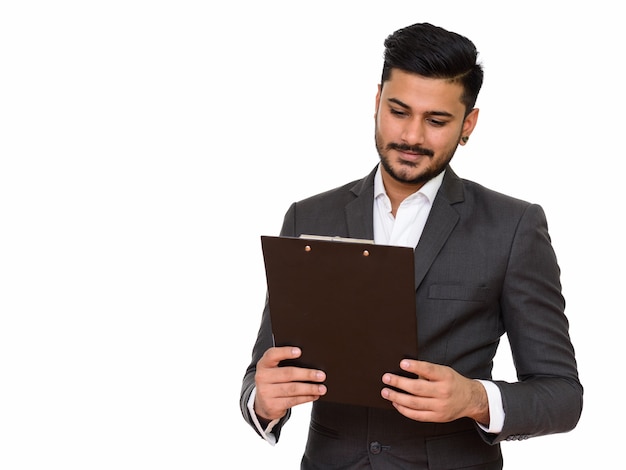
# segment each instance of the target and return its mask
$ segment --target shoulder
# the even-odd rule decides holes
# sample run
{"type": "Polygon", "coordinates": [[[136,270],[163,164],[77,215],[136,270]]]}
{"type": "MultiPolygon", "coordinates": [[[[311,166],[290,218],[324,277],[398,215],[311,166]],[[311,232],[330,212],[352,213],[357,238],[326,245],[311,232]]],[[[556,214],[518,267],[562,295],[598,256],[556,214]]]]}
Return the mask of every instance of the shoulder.
{"type": "Polygon", "coordinates": [[[361,180],[356,180],[338,187],[316,194],[295,202],[299,207],[306,208],[334,206],[347,203],[357,197],[353,189],[361,180]]]}
{"type": "Polygon", "coordinates": [[[446,177],[438,195],[455,209],[460,216],[478,222],[488,222],[492,225],[498,225],[503,224],[516,226],[523,219],[527,219],[541,222],[545,219],[545,215],[540,205],[484,186],[474,181],[458,177],[452,170],[446,177]]]}
{"type": "Polygon", "coordinates": [[[462,179],[465,195],[467,199],[484,203],[496,207],[500,206],[510,209],[524,210],[533,204],[531,202],[488,188],[476,182],[466,179],[462,179]]]}
{"type": "Polygon", "coordinates": [[[525,211],[532,203],[528,201],[491,189],[471,180],[459,177],[450,167],[448,167],[441,187],[438,195],[447,200],[450,204],[454,205],[458,204],[463,205],[467,204],[471,208],[475,210],[476,206],[495,209],[500,208],[517,211],[525,211]]]}
{"type": "Polygon", "coordinates": [[[371,173],[362,178],[354,180],[342,185],[319,193],[300,200],[292,204],[303,210],[325,210],[341,208],[358,198],[362,196],[369,196],[373,198],[374,175],[376,170],[375,168],[371,173]]]}
{"type": "Polygon", "coordinates": [[[285,235],[297,236],[302,233],[322,235],[349,236],[348,219],[355,221],[354,218],[371,220],[373,193],[373,172],[364,178],[356,180],[292,203],[285,215],[283,226],[281,233],[285,235]]]}

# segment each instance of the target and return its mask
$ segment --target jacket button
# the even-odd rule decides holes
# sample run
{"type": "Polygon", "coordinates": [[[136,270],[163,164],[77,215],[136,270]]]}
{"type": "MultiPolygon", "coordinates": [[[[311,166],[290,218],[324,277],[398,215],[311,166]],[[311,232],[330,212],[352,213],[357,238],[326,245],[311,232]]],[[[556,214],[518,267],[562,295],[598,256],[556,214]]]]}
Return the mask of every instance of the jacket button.
{"type": "Polygon", "coordinates": [[[371,443],[370,444],[370,452],[373,454],[378,454],[381,452],[382,448],[381,444],[379,442],[375,441],[371,443]]]}

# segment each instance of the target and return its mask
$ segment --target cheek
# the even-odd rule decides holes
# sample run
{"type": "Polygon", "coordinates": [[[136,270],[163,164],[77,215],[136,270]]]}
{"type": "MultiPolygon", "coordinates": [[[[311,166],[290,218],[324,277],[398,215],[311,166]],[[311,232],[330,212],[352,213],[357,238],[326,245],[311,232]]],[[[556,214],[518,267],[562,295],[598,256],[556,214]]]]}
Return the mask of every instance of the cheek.
{"type": "Polygon", "coordinates": [[[379,136],[388,141],[390,140],[394,140],[401,131],[400,126],[392,120],[388,119],[380,118],[380,115],[376,121],[377,125],[377,129],[379,136]]]}
{"type": "Polygon", "coordinates": [[[436,148],[441,151],[441,150],[448,151],[451,149],[455,148],[458,143],[460,137],[458,136],[456,131],[443,130],[437,129],[429,134],[428,139],[431,146],[436,148]]]}

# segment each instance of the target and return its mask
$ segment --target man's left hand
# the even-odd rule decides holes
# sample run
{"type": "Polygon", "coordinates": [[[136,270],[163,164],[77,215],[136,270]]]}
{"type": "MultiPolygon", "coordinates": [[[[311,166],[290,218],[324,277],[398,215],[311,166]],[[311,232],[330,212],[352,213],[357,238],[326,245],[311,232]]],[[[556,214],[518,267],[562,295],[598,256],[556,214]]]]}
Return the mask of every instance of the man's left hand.
{"type": "Polygon", "coordinates": [[[409,378],[389,373],[385,373],[382,378],[383,383],[402,391],[394,390],[390,388],[383,388],[381,392],[382,397],[392,402],[393,406],[403,415],[413,420],[425,422],[449,422],[464,417],[469,417],[485,426],[489,426],[489,408],[487,394],[482,384],[476,380],[466,378],[449,367],[422,361],[403,359],[400,364],[401,368],[418,376],[418,378],[409,378]]]}

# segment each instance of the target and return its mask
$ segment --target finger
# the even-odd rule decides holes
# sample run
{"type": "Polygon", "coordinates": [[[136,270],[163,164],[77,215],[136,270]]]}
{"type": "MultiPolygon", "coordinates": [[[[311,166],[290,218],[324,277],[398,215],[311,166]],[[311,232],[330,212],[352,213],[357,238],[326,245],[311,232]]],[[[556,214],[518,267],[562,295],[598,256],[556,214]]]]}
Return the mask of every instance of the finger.
{"type": "Polygon", "coordinates": [[[278,410],[282,415],[282,411],[296,406],[302,404],[318,400],[320,397],[326,394],[327,390],[326,385],[306,384],[299,384],[299,387],[291,388],[289,392],[284,393],[272,398],[270,402],[272,404],[273,410],[278,410]]]}
{"type": "Polygon", "coordinates": [[[381,396],[387,400],[399,405],[405,406],[409,406],[411,397],[416,398],[404,392],[385,387],[381,391],[381,396]]]}
{"type": "Polygon", "coordinates": [[[389,386],[407,393],[415,394],[414,387],[413,381],[418,379],[410,379],[405,377],[390,373],[385,373],[382,378],[383,383],[389,386]]]}
{"type": "Polygon", "coordinates": [[[325,381],[326,375],[323,371],[289,366],[282,367],[265,368],[258,367],[255,376],[255,380],[257,387],[263,384],[269,384],[308,383],[317,384],[325,381]]]}
{"type": "Polygon", "coordinates": [[[277,387],[276,392],[276,398],[288,398],[301,397],[308,401],[319,398],[319,396],[325,395],[327,391],[327,387],[323,384],[316,384],[300,382],[290,382],[277,387]]]}
{"type": "Polygon", "coordinates": [[[322,382],[326,379],[326,375],[323,371],[293,366],[280,366],[280,362],[286,359],[299,357],[301,353],[300,349],[296,347],[282,347],[278,348],[269,348],[257,364],[255,379],[258,386],[262,384],[276,384],[290,382],[322,382]]]}
{"type": "Polygon", "coordinates": [[[408,359],[404,359],[400,362],[400,366],[402,370],[413,373],[423,379],[429,380],[433,380],[437,378],[439,365],[424,361],[414,360],[408,359]]]}
{"type": "Polygon", "coordinates": [[[291,367],[280,367],[276,369],[280,375],[284,382],[294,382],[298,383],[301,382],[320,383],[326,381],[326,374],[322,371],[314,369],[310,369],[290,366],[291,367]]]}
{"type": "Polygon", "coordinates": [[[392,403],[395,408],[402,414],[412,419],[425,420],[426,417],[432,415],[431,404],[432,400],[429,398],[419,397],[406,393],[389,388],[383,388],[381,391],[381,396],[392,403]]]}
{"type": "Polygon", "coordinates": [[[301,356],[301,350],[297,347],[286,346],[282,347],[275,347],[269,348],[258,362],[258,366],[263,367],[274,367],[278,366],[281,361],[290,359],[294,359],[301,356]]]}
{"type": "Polygon", "coordinates": [[[416,377],[407,377],[400,375],[389,373],[385,373],[382,378],[383,383],[390,386],[412,395],[427,397],[433,397],[433,387],[434,383],[420,376],[416,377]]]}
{"type": "Polygon", "coordinates": [[[289,384],[280,384],[276,385],[262,384],[258,387],[254,405],[255,411],[266,419],[277,419],[284,415],[287,409],[301,404],[318,400],[327,391],[326,386],[319,384],[293,383],[289,384]]]}

